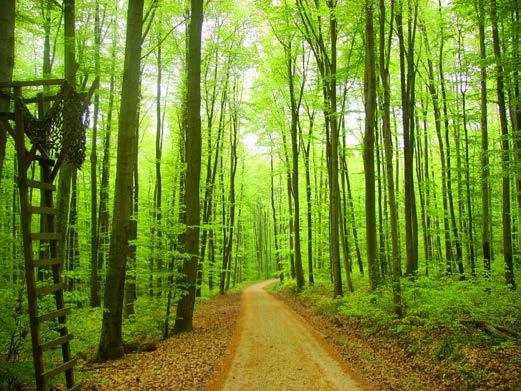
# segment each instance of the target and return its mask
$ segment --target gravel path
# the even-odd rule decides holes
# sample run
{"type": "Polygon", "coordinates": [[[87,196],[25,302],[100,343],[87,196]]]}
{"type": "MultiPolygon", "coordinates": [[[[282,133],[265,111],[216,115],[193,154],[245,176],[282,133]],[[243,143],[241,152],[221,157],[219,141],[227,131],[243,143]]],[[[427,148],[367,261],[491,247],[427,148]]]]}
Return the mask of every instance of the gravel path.
{"type": "Polygon", "coordinates": [[[225,362],[220,381],[214,381],[213,389],[231,390],[268,390],[272,391],[283,390],[340,390],[344,391],[363,390],[364,386],[351,375],[348,368],[338,359],[329,344],[298,315],[283,303],[266,292],[263,288],[275,281],[267,281],[250,287],[243,292],[239,330],[235,337],[225,362]]]}

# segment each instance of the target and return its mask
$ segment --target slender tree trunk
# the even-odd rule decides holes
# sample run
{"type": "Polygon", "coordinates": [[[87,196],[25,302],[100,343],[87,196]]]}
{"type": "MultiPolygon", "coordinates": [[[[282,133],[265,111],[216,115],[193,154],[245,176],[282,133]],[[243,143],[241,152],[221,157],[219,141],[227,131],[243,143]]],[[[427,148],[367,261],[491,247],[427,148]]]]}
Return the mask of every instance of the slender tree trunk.
{"type": "Polygon", "coordinates": [[[416,72],[414,60],[414,51],[417,13],[417,2],[415,2],[413,12],[413,7],[409,2],[407,24],[408,32],[406,49],[403,27],[402,0],[399,0],[399,4],[395,12],[397,31],[399,41],[400,55],[400,71],[402,106],[402,121],[404,137],[404,183],[405,205],[406,241],[407,265],[406,272],[409,276],[417,273],[418,265],[418,255],[417,222],[414,187],[414,141],[415,117],[414,113],[415,91],[415,76],[416,72]]]}
{"type": "Polygon", "coordinates": [[[300,207],[298,157],[299,152],[298,137],[298,128],[300,100],[296,95],[294,81],[294,61],[290,42],[286,51],[289,91],[291,106],[291,150],[292,162],[291,177],[292,181],[291,188],[291,194],[293,198],[294,211],[293,215],[294,233],[294,251],[295,271],[297,286],[297,291],[301,291],[305,283],[302,262],[300,232],[300,207]]]}
{"type": "MultiPolygon", "coordinates": [[[[452,185],[451,151],[450,145],[449,120],[447,104],[447,97],[445,84],[444,65],[443,57],[444,53],[444,29],[442,24],[441,30],[438,68],[439,72],[441,96],[442,98],[443,120],[445,135],[446,159],[446,180],[447,196],[454,243],[456,250],[456,261],[459,273],[463,276],[464,271],[463,269],[461,245],[460,243],[458,226],[456,221],[453,196],[452,185]]],[[[440,16],[441,14],[441,4],[440,7],[440,16]]]]}
{"type": "MultiPolygon", "coordinates": [[[[15,18],[16,0],[0,0],[0,8],[2,11],[0,14],[0,82],[11,82],[14,68],[15,40],[15,18]]],[[[7,130],[0,122],[0,179],[2,178],[7,139],[7,130]]],[[[7,111],[9,100],[0,97],[0,111],[7,111]]]]}
{"type": "MultiPolygon", "coordinates": [[[[115,76],[113,71],[110,77],[109,96],[104,139],[102,169],[102,174],[100,186],[100,199],[98,225],[98,242],[97,269],[98,275],[95,284],[95,288],[98,293],[99,301],[96,306],[101,306],[101,298],[99,294],[100,290],[100,275],[103,268],[104,260],[106,254],[109,241],[109,197],[110,175],[110,161],[111,141],[112,123],[115,88],[115,76]]],[[[111,58],[111,69],[115,68],[116,44],[116,40],[114,36],[111,58]]]]}
{"type": "Polygon", "coordinates": [[[505,276],[506,281],[514,290],[516,286],[514,275],[514,271],[512,251],[511,220],[510,177],[509,171],[510,167],[509,135],[508,128],[504,87],[504,72],[498,27],[496,0],[490,0],[490,12],[492,28],[493,46],[497,70],[496,81],[500,124],[502,139],[501,143],[502,149],[502,167],[503,171],[502,186],[502,219],[503,253],[505,265],[505,276]]]}
{"type": "MultiPolygon", "coordinates": [[[[61,259],[65,259],[66,249],[66,239],[71,188],[71,179],[73,175],[74,167],[71,163],[64,161],[60,169],[57,196],[57,230],[60,235],[61,248],[58,249],[58,255],[61,259]]],[[[63,4],[64,16],[64,64],[65,78],[71,87],[75,87],[75,78],[77,66],[75,58],[76,46],[75,42],[76,38],[75,33],[75,0],[64,0],[63,4]]]]}
{"type": "Polygon", "coordinates": [[[187,230],[184,236],[184,249],[190,258],[183,263],[181,284],[187,291],[178,303],[176,319],[174,328],[176,332],[191,331],[192,327],[193,312],[195,303],[196,277],[199,252],[199,235],[200,213],[199,195],[201,163],[201,120],[200,116],[201,96],[200,86],[201,76],[201,40],[203,17],[203,0],[191,0],[191,13],[189,29],[189,39],[187,65],[186,118],[187,129],[186,134],[186,158],[187,164],[185,197],[187,230]]]}
{"type": "MultiPolygon", "coordinates": [[[[384,141],[385,163],[385,168],[387,179],[387,187],[391,226],[392,256],[392,264],[393,298],[394,310],[398,317],[402,315],[401,292],[400,275],[401,277],[401,262],[399,249],[398,228],[398,214],[396,202],[395,189],[393,173],[393,150],[391,130],[391,117],[390,106],[391,102],[390,93],[389,61],[390,53],[390,46],[392,38],[392,15],[394,8],[391,8],[391,24],[388,39],[387,54],[385,54],[385,0],[379,0],[379,8],[380,12],[379,17],[380,45],[380,73],[383,89],[383,114],[382,129],[384,141]]],[[[393,7],[393,2],[390,6],[393,7]]]]}
{"type": "Polygon", "coordinates": [[[380,282],[380,274],[378,266],[377,241],[375,186],[374,148],[375,140],[376,112],[376,92],[375,53],[373,18],[373,9],[372,0],[366,0],[365,5],[365,49],[365,72],[364,79],[365,113],[364,154],[363,152],[365,183],[365,201],[366,223],[366,240],[369,275],[369,283],[372,290],[376,289],[380,282]]]}
{"type": "MultiPolygon", "coordinates": [[[[513,27],[512,36],[512,76],[513,82],[512,91],[512,95],[510,106],[513,140],[514,146],[516,151],[514,156],[517,166],[521,165],[521,102],[520,69],[521,65],[520,60],[520,37],[521,21],[520,17],[521,9],[519,2],[513,2],[512,23],[513,27]]],[[[521,251],[521,175],[518,170],[516,177],[517,207],[517,224],[513,224],[515,228],[514,237],[517,233],[517,252],[521,251]]]]}
{"type": "Polygon", "coordinates": [[[234,107],[230,110],[231,120],[230,147],[231,145],[230,162],[229,194],[228,198],[230,207],[229,211],[228,232],[227,239],[223,244],[224,248],[223,267],[221,274],[220,285],[220,294],[224,294],[226,289],[225,284],[229,286],[230,267],[232,256],[233,243],[235,220],[236,201],[235,186],[235,180],[237,168],[237,142],[239,123],[238,114],[238,101],[237,80],[234,81],[234,92],[233,99],[234,107]]]}
{"type": "Polygon", "coordinates": [[[126,266],[126,259],[130,250],[128,241],[131,225],[132,181],[134,170],[134,154],[136,141],[137,118],[139,98],[140,71],[143,16],[143,0],[129,0],[128,8],[125,58],[119,120],[118,149],[116,172],[116,185],[114,203],[113,221],[104,297],[104,308],[101,335],[98,353],[98,360],[104,360],[121,357],[124,353],[122,342],[122,319],[126,266]]]}
{"type": "Polygon", "coordinates": [[[270,151],[270,182],[271,186],[270,190],[271,196],[271,203],[273,222],[274,241],[275,249],[275,257],[277,268],[279,272],[279,277],[281,283],[284,279],[284,274],[282,269],[282,265],[280,259],[280,251],[278,239],[278,226],[276,210],[275,201],[274,178],[273,155],[273,145],[270,151]]]}
{"type": "MultiPolygon", "coordinates": [[[[212,146],[211,132],[213,120],[213,108],[207,115],[207,128],[209,133],[208,138],[208,152],[207,167],[204,198],[203,203],[203,226],[208,227],[202,230],[201,247],[199,264],[198,269],[198,279],[196,295],[200,295],[200,291],[202,283],[203,264],[206,252],[207,242],[207,238],[214,228],[209,226],[213,215],[213,201],[216,176],[220,154],[223,147],[223,136],[225,123],[226,105],[228,98],[228,84],[230,69],[228,64],[226,71],[221,96],[219,118],[217,138],[216,141],[215,153],[212,166],[213,144],[212,146]]],[[[209,274],[209,285],[211,291],[213,287],[213,256],[209,256],[210,261],[209,274]]],[[[214,71],[215,75],[214,80],[217,80],[217,58],[214,71]]],[[[214,89],[211,106],[213,106],[216,94],[214,89]]]]}
{"type": "Polygon", "coordinates": [[[427,50],[427,59],[429,78],[428,88],[430,93],[433,105],[433,110],[435,121],[435,125],[439,148],[441,168],[442,186],[442,195],[443,217],[444,225],[445,247],[446,271],[448,273],[452,273],[453,254],[450,233],[450,229],[447,190],[447,173],[441,125],[441,117],[438,94],[435,84],[434,66],[430,54],[429,45],[426,32],[424,30],[424,38],[427,50]]]}
{"type": "Polygon", "coordinates": [[[163,140],[163,115],[161,110],[162,88],[162,39],[161,33],[158,33],[157,60],[156,66],[157,70],[156,87],[156,129],[155,152],[155,176],[154,199],[154,222],[155,228],[152,242],[154,246],[152,253],[153,255],[153,263],[155,264],[158,275],[157,280],[157,294],[161,296],[163,286],[161,275],[163,271],[163,264],[162,225],[162,184],[161,167],[163,140]]]}
{"type": "MultiPolygon", "coordinates": [[[[134,307],[134,303],[137,298],[137,247],[136,242],[138,233],[139,205],[139,168],[137,141],[139,138],[139,127],[136,127],[135,141],[133,162],[134,168],[133,167],[132,183],[133,183],[131,195],[130,221],[129,238],[130,244],[124,293],[123,317],[126,319],[135,313],[134,307]]],[[[139,123],[139,108],[136,123],[139,123]]]]}
{"type": "MultiPolygon", "coordinates": [[[[98,117],[100,105],[99,91],[96,91],[94,99],[93,127],[92,132],[92,141],[90,158],[91,204],[91,260],[90,264],[91,268],[90,273],[90,306],[95,307],[100,306],[100,302],[98,281],[99,277],[98,266],[98,253],[99,249],[98,226],[98,202],[97,197],[98,193],[97,186],[97,144],[98,122],[98,117]]],[[[95,1],[95,15],[94,36],[95,46],[94,50],[95,62],[95,71],[96,77],[100,77],[100,52],[101,36],[100,15],[99,0],[95,1]]]]}
{"type": "Polygon", "coordinates": [[[309,131],[307,143],[305,145],[301,134],[301,138],[305,170],[306,196],[306,204],[307,208],[306,212],[307,222],[307,245],[308,267],[308,273],[310,286],[314,284],[313,261],[313,232],[312,199],[312,193],[310,173],[310,150],[314,124],[315,112],[311,113],[308,110],[309,124],[309,131]]]}
{"type": "MultiPolygon", "coordinates": [[[[466,96],[466,90],[465,81],[460,80],[459,84],[462,103],[462,117],[464,134],[465,158],[464,175],[465,173],[465,194],[467,222],[466,227],[466,234],[468,242],[467,248],[468,252],[468,259],[470,263],[471,271],[472,276],[476,276],[475,259],[475,252],[473,232],[473,221],[472,206],[473,204],[471,196],[470,181],[469,143],[468,134],[467,113],[466,96]]],[[[463,67],[461,58],[465,55],[464,43],[460,30],[458,44],[458,49],[460,52],[460,68],[466,77],[465,69],[463,67]]],[[[463,202],[463,195],[462,198],[462,202],[463,202]]]]}
{"type": "MultiPolygon", "coordinates": [[[[215,56],[213,72],[213,86],[210,95],[206,87],[205,92],[207,127],[207,156],[206,171],[205,190],[203,204],[203,220],[201,232],[202,236],[201,243],[200,257],[198,266],[196,296],[200,298],[203,278],[203,267],[206,253],[208,233],[212,228],[208,227],[212,216],[213,198],[213,191],[215,184],[215,177],[217,166],[220,142],[220,137],[223,129],[221,125],[224,114],[224,104],[225,100],[221,98],[221,108],[218,134],[216,142],[216,149],[215,160],[213,157],[213,148],[214,150],[212,135],[213,121],[217,96],[217,83],[219,59],[219,34],[217,34],[217,44],[215,52],[215,56]]],[[[226,72],[224,87],[221,95],[226,96],[227,92],[228,72],[226,72]]],[[[205,87],[210,83],[207,78],[209,71],[209,65],[205,73],[205,87]]],[[[210,274],[214,272],[209,268],[209,282],[210,280],[210,274]]]]}

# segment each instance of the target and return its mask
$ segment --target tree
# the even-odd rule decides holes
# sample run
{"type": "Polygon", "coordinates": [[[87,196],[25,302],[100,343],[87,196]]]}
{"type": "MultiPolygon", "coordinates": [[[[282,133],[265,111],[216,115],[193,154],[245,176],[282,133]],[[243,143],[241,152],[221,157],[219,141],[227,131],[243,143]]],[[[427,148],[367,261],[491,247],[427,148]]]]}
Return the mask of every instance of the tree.
{"type": "Polygon", "coordinates": [[[395,9],[395,14],[397,33],[399,44],[400,82],[402,109],[402,120],[404,144],[404,191],[405,195],[404,212],[406,227],[406,245],[407,263],[406,274],[411,275],[416,274],[418,267],[418,240],[416,206],[414,187],[414,171],[415,115],[414,111],[416,67],[414,53],[418,11],[418,2],[414,0],[407,0],[407,27],[408,35],[404,36],[403,19],[403,5],[402,0],[398,0],[398,5],[395,9]]]}
{"type": "Polygon", "coordinates": [[[186,231],[184,235],[184,250],[189,258],[183,262],[181,283],[186,290],[185,294],[178,303],[176,319],[174,327],[174,332],[192,331],[192,321],[195,302],[195,297],[197,270],[199,251],[200,198],[199,194],[201,166],[201,119],[200,115],[201,99],[200,83],[201,79],[201,39],[203,19],[203,0],[192,0],[191,5],[191,12],[188,39],[186,97],[186,185],[184,196],[186,208],[186,231]]]}
{"type": "Polygon", "coordinates": [[[380,77],[383,88],[382,129],[384,142],[385,162],[385,166],[390,217],[392,249],[392,267],[393,287],[395,312],[398,316],[402,316],[401,291],[400,279],[401,269],[401,263],[398,239],[398,213],[396,203],[396,199],[393,172],[393,150],[391,130],[390,102],[391,96],[389,74],[390,49],[392,40],[393,22],[392,17],[391,19],[387,42],[385,36],[385,4],[384,0],[379,0],[379,52],[380,77]]]}
{"type": "Polygon", "coordinates": [[[338,179],[338,164],[339,156],[338,152],[339,138],[337,112],[337,40],[338,28],[336,16],[336,1],[330,0],[325,0],[325,5],[327,9],[327,15],[329,39],[329,49],[323,31],[321,11],[321,2],[315,2],[316,10],[311,10],[308,2],[297,0],[298,11],[304,35],[313,52],[318,68],[322,85],[325,112],[326,144],[326,149],[329,184],[330,253],[334,286],[333,293],[334,297],[343,295],[339,247],[340,241],[340,193],[338,179]],[[317,15],[316,26],[312,19],[313,15],[317,15]]]}
{"type": "MultiPolygon", "coordinates": [[[[14,65],[15,33],[15,7],[16,0],[0,0],[0,8],[2,12],[0,16],[0,82],[10,82],[12,78],[14,65]]],[[[3,168],[5,157],[7,138],[7,128],[2,122],[0,125],[0,178],[2,178],[3,168]]],[[[7,106],[9,102],[0,95],[0,112],[7,111],[7,106]]]]}
{"type": "Polygon", "coordinates": [[[373,4],[372,0],[365,0],[365,40],[366,44],[365,63],[364,85],[365,105],[364,160],[365,190],[365,198],[367,251],[370,287],[374,290],[379,285],[380,279],[377,257],[376,223],[375,204],[375,180],[374,153],[376,117],[376,83],[374,30],[373,21],[373,4]]]}
{"type": "MultiPolygon", "coordinates": [[[[91,166],[91,233],[91,268],[90,285],[91,289],[90,296],[90,302],[91,306],[96,307],[100,306],[100,301],[98,282],[99,277],[98,266],[99,238],[98,219],[97,162],[97,142],[98,120],[100,105],[100,99],[99,92],[96,91],[94,102],[92,141],[90,160],[91,166]]],[[[99,0],[96,0],[95,7],[95,34],[94,32],[95,44],[94,52],[95,60],[95,69],[96,77],[100,77],[100,53],[101,37],[100,14],[99,0]]]]}
{"type": "Polygon", "coordinates": [[[105,287],[104,300],[104,309],[101,334],[98,353],[98,359],[102,361],[120,357],[124,354],[122,342],[122,318],[127,256],[129,255],[129,235],[131,220],[131,204],[132,184],[134,169],[134,151],[136,144],[137,115],[139,98],[140,72],[144,0],[129,0],[127,20],[125,55],[119,121],[116,176],[112,229],[105,287]]]}
{"type": "Polygon", "coordinates": [[[511,219],[510,177],[510,156],[509,137],[505,98],[504,85],[504,71],[503,60],[501,50],[501,45],[498,28],[498,21],[496,0],[490,0],[490,14],[492,30],[493,48],[496,64],[496,87],[498,102],[498,107],[502,140],[501,139],[502,155],[502,222],[503,254],[505,266],[505,278],[507,283],[515,290],[516,284],[514,277],[514,270],[512,254],[511,219]]]}
{"type": "MultiPolygon", "coordinates": [[[[64,160],[60,169],[57,196],[57,229],[60,235],[60,239],[61,246],[58,250],[58,256],[64,261],[66,252],[66,246],[67,228],[69,220],[69,213],[71,189],[71,183],[75,167],[70,163],[64,160]]],[[[75,0],[64,0],[63,4],[64,24],[64,66],[65,78],[67,82],[71,87],[75,87],[76,83],[76,75],[78,64],[76,63],[75,0]]],[[[71,126],[66,124],[63,126],[71,126]]]]}

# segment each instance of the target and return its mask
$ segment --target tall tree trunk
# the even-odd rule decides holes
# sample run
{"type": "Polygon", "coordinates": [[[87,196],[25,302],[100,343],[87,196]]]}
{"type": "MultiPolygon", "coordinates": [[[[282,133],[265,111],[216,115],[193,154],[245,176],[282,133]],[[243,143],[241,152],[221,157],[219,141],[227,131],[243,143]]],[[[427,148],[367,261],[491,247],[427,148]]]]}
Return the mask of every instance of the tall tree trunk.
{"type": "Polygon", "coordinates": [[[505,265],[505,276],[506,282],[514,289],[516,288],[512,251],[511,220],[510,177],[509,169],[510,165],[509,137],[504,87],[504,72],[499,35],[496,0],[490,0],[490,12],[492,28],[493,46],[497,70],[496,81],[500,124],[502,139],[501,143],[502,149],[502,167],[503,171],[502,184],[502,219],[503,253],[505,265]]]}
{"type": "MultiPolygon", "coordinates": [[[[102,166],[102,173],[100,187],[100,199],[98,225],[98,242],[97,269],[98,273],[94,288],[98,293],[98,299],[97,306],[101,306],[101,299],[100,294],[101,289],[100,284],[101,280],[100,276],[103,266],[109,240],[108,234],[109,230],[109,197],[110,175],[110,161],[111,141],[112,123],[115,88],[115,76],[113,71],[110,76],[109,97],[107,113],[104,140],[102,166]]],[[[114,70],[116,57],[116,40],[114,36],[111,57],[111,69],[114,70]]]]}
{"type": "MultiPolygon", "coordinates": [[[[132,188],[131,197],[130,218],[129,241],[130,243],[126,277],[125,279],[123,317],[126,319],[135,313],[134,307],[134,303],[137,298],[137,247],[136,242],[138,235],[139,197],[139,168],[137,143],[139,138],[139,125],[136,128],[133,162],[132,188]]],[[[136,123],[139,123],[139,109],[138,107],[137,119],[136,123]]]]}
{"type": "Polygon", "coordinates": [[[163,271],[163,258],[162,229],[161,225],[162,219],[162,185],[161,166],[163,142],[163,115],[161,110],[162,86],[162,36],[159,31],[157,39],[158,40],[157,51],[157,61],[156,65],[157,69],[156,86],[156,129],[155,152],[155,179],[153,212],[154,218],[154,228],[152,258],[152,264],[155,264],[158,275],[157,280],[157,294],[162,295],[162,280],[161,275],[163,271]]]}
{"type": "Polygon", "coordinates": [[[330,186],[331,218],[330,226],[331,232],[331,258],[333,267],[334,285],[334,296],[343,296],[341,277],[340,256],[339,252],[340,234],[340,195],[338,179],[338,152],[339,138],[337,112],[337,81],[336,77],[337,73],[337,31],[338,33],[336,14],[336,1],[331,0],[327,0],[327,5],[329,9],[329,23],[331,54],[331,61],[329,69],[328,82],[330,125],[330,153],[331,165],[330,186]]]}
{"type": "MultiPolygon", "coordinates": [[[[198,268],[197,287],[196,296],[200,296],[202,282],[203,264],[205,257],[207,245],[207,237],[213,232],[214,228],[209,226],[213,215],[213,201],[216,176],[221,149],[223,148],[223,136],[225,123],[226,106],[228,99],[228,85],[230,69],[229,64],[226,68],[225,78],[222,89],[221,96],[217,138],[215,144],[215,155],[212,162],[213,147],[211,134],[213,119],[213,107],[216,96],[216,86],[212,94],[210,107],[212,107],[207,115],[208,147],[207,168],[206,175],[204,201],[203,199],[203,227],[202,232],[200,258],[198,268]]],[[[210,263],[209,272],[209,287],[211,292],[213,285],[213,256],[209,256],[210,263]]],[[[217,57],[214,72],[214,76],[215,84],[217,84],[217,57]]],[[[210,239],[208,239],[208,247],[210,247],[210,239]]]]}
{"type": "MultiPolygon", "coordinates": [[[[471,196],[470,181],[469,141],[468,136],[467,111],[466,98],[466,81],[460,79],[459,84],[459,91],[461,95],[462,105],[462,117],[464,134],[465,158],[464,175],[465,173],[465,190],[466,212],[467,221],[466,228],[466,234],[468,242],[467,248],[468,252],[468,257],[470,264],[472,276],[476,276],[475,259],[475,252],[473,232],[473,219],[472,208],[473,204],[471,196]]],[[[460,54],[459,59],[460,63],[459,65],[462,73],[466,78],[466,71],[461,61],[465,54],[465,48],[461,31],[459,31],[458,48],[460,54]]]]}
{"type": "Polygon", "coordinates": [[[486,64],[487,58],[485,39],[485,19],[484,0],[477,0],[478,27],[479,33],[480,61],[480,116],[481,138],[481,182],[482,222],[482,247],[485,272],[487,276],[490,274],[491,258],[490,221],[490,199],[489,168],[488,133],[487,102],[487,68],[486,64]]]}
{"type": "Polygon", "coordinates": [[[406,49],[405,38],[403,28],[403,19],[402,0],[399,0],[395,14],[399,44],[400,71],[402,106],[402,122],[404,138],[404,185],[405,203],[406,243],[407,264],[406,273],[410,275],[416,274],[418,267],[418,255],[417,222],[414,187],[414,139],[415,117],[414,112],[415,76],[416,72],[414,60],[414,54],[415,36],[418,4],[415,2],[413,12],[413,6],[408,2],[408,13],[407,24],[408,32],[406,49]]]}
{"type": "Polygon", "coordinates": [[[451,241],[450,230],[447,190],[447,173],[441,125],[441,115],[439,105],[439,100],[438,93],[436,88],[433,62],[430,55],[429,44],[426,32],[423,30],[425,44],[427,52],[427,61],[429,77],[428,88],[432,100],[435,125],[439,148],[441,168],[442,190],[442,199],[445,243],[445,249],[446,269],[447,273],[452,273],[453,254],[451,241]]]}
{"type": "Polygon", "coordinates": [[[225,285],[229,285],[230,268],[232,256],[233,243],[235,220],[236,201],[235,186],[235,180],[237,168],[237,142],[239,123],[238,114],[238,101],[237,80],[234,80],[233,106],[230,111],[231,120],[230,141],[230,150],[229,194],[228,198],[229,204],[229,213],[227,225],[228,226],[227,230],[228,232],[226,242],[222,243],[225,248],[223,259],[223,268],[221,273],[220,286],[220,294],[224,294],[225,290],[227,289],[225,285]]]}
{"type": "MultiPolygon", "coordinates": [[[[0,82],[11,82],[14,68],[15,40],[15,0],[0,0],[0,8],[2,11],[0,14],[0,82]]],[[[7,139],[7,130],[0,122],[0,179],[2,178],[7,139]]],[[[9,100],[0,97],[0,111],[7,111],[9,100]]]]}
{"type": "Polygon", "coordinates": [[[295,229],[294,220],[293,196],[292,193],[292,176],[288,150],[287,145],[287,140],[284,131],[282,134],[284,154],[286,170],[287,184],[287,190],[289,218],[288,224],[289,238],[289,247],[290,275],[293,280],[296,276],[295,264],[294,241],[294,227],[295,229]]]}
{"type": "Polygon", "coordinates": [[[274,177],[273,158],[273,144],[270,150],[270,185],[271,203],[273,222],[274,243],[275,247],[275,258],[280,281],[283,282],[284,278],[284,274],[282,269],[282,265],[280,259],[280,251],[278,239],[278,226],[276,210],[275,201],[274,177]]]}
{"type": "Polygon", "coordinates": [[[366,0],[365,5],[365,66],[364,83],[365,105],[365,125],[363,158],[364,162],[365,190],[366,232],[366,242],[368,262],[369,278],[369,283],[372,290],[376,289],[380,282],[380,272],[378,267],[376,214],[375,185],[375,169],[374,152],[376,117],[376,92],[375,51],[373,19],[373,9],[372,0],[366,0]]]}
{"type": "MultiPolygon", "coordinates": [[[[445,37],[443,24],[442,23],[440,34],[440,44],[438,60],[438,66],[443,114],[443,121],[445,134],[446,160],[446,181],[447,196],[454,243],[456,250],[456,261],[459,273],[463,276],[464,271],[463,269],[461,243],[460,243],[458,226],[456,221],[453,196],[452,185],[451,152],[450,144],[449,121],[447,103],[447,96],[445,83],[444,66],[443,56],[444,54],[444,43],[445,37]]],[[[438,1],[440,15],[441,17],[441,0],[438,1]]]]}
{"type": "MultiPolygon", "coordinates": [[[[301,139],[305,169],[306,197],[306,203],[307,211],[306,209],[307,225],[307,244],[308,272],[310,286],[314,284],[313,261],[313,239],[312,194],[310,171],[310,150],[314,124],[315,112],[311,113],[310,114],[308,109],[309,125],[309,132],[307,142],[304,144],[302,134],[301,139]]],[[[276,223],[275,219],[273,223],[276,223]]]]}
{"type": "Polygon", "coordinates": [[[197,270],[199,251],[199,235],[200,213],[199,195],[201,163],[201,120],[200,116],[201,98],[200,84],[201,78],[201,40],[203,17],[203,0],[192,0],[188,44],[186,104],[186,160],[187,164],[185,197],[187,227],[184,237],[184,251],[191,257],[183,262],[181,284],[187,291],[178,304],[174,329],[176,332],[191,331],[192,327],[193,312],[195,303],[195,297],[197,270]]]}
{"type": "MultiPolygon", "coordinates": [[[[399,249],[398,228],[398,214],[396,202],[395,189],[393,173],[393,150],[391,130],[391,114],[390,109],[391,105],[389,68],[390,48],[392,37],[392,14],[395,8],[391,8],[391,24],[387,44],[387,55],[385,52],[385,0],[379,0],[379,7],[380,59],[380,76],[382,81],[383,91],[383,114],[382,129],[384,141],[385,163],[385,169],[387,177],[387,187],[391,226],[392,256],[392,264],[393,298],[394,310],[398,317],[402,315],[401,292],[400,275],[401,277],[401,262],[399,249]]],[[[393,7],[393,2],[390,6],[393,7]]]]}
{"type": "MultiPolygon", "coordinates": [[[[330,222],[329,227],[330,237],[329,244],[331,268],[331,274],[333,282],[333,297],[343,296],[340,257],[340,194],[338,178],[339,158],[338,148],[339,144],[339,130],[337,114],[337,40],[338,28],[336,16],[336,0],[325,0],[328,11],[328,22],[329,44],[324,40],[322,22],[322,16],[317,16],[316,23],[310,18],[314,18],[315,12],[310,9],[311,5],[301,0],[297,0],[297,6],[300,19],[303,24],[306,35],[306,39],[312,48],[318,68],[322,85],[324,104],[324,111],[326,135],[326,157],[328,170],[329,188],[329,214],[330,222]]],[[[319,4],[315,1],[315,8],[319,8],[319,4]]]]}
{"type": "Polygon", "coordinates": [[[297,291],[301,291],[305,283],[302,262],[300,232],[300,207],[298,157],[299,152],[298,135],[298,128],[300,101],[300,97],[296,97],[294,78],[294,61],[290,42],[286,50],[289,91],[291,106],[291,142],[292,170],[291,179],[292,177],[291,193],[294,203],[293,223],[294,225],[294,249],[295,271],[297,287],[297,291]]]}
{"type": "MultiPolygon", "coordinates": [[[[100,304],[98,281],[98,255],[99,247],[98,228],[97,171],[97,145],[98,117],[100,105],[99,91],[96,91],[94,99],[93,127],[92,132],[92,141],[90,158],[91,204],[91,260],[90,264],[91,268],[90,273],[90,305],[97,308],[100,304]]],[[[94,49],[95,71],[96,77],[100,77],[100,49],[101,37],[100,14],[99,0],[95,1],[95,14],[94,37],[95,45],[94,49]]]]}
{"type": "MultiPolygon", "coordinates": [[[[512,32],[512,79],[513,85],[511,89],[510,109],[512,126],[513,143],[516,151],[514,156],[517,166],[521,165],[521,102],[520,69],[521,65],[520,60],[520,53],[521,49],[520,45],[521,21],[520,17],[521,9],[519,2],[514,2],[512,12],[512,23],[513,27],[512,32]]],[[[517,252],[521,251],[521,175],[518,170],[516,177],[517,207],[517,224],[513,223],[516,228],[516,232],[512,232],[515,237],[517,233],[517,252]]]]}
{"type": "Polygon", "coordinates": [[[104,360],[121,357],[124,353],[122,342],[122,322],[123,302],[127,256],[129,255],[129,236],[131,225],[132,184],[134,169],[134,153],[137,141],[136,136],[139,95],[141,53],[144,0],[129,0],[128,7],[125,57],[119,119],[118,146],[116,173],[116,183],[113,214],[113,220],[104,297],[104,308],[101,335],[98,353],[98,360],[104,360]]]}
{"type": "MultiPolygon", "coordinates": [[[[69,208],[71,188],[71,180],[75,167],[70,163],[65,160],[62,164],[59,175],[59,181],[57,193],[57,230],[60,235],[60,239],[61,246],[58,250],[58,255],[61,259],[65,259],[66,249],[66,241],[67,227],[69,216],[69,208]]],[[[75,59],[76,46],[75,25],[75,0],[64,0],[63,4],[64,16],[64,64],[65,78],[70,86],[75,87],[75,78],[77,67],[78,66],[75,59]]]]}

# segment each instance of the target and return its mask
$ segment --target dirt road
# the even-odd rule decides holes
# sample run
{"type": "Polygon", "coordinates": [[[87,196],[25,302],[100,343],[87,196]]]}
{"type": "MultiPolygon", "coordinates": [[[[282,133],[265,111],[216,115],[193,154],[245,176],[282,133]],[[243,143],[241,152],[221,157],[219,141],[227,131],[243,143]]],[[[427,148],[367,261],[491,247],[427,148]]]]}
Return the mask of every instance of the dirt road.
{"type": "Polygon", "coordinates": [[[220,384],[214,387],[218,389],[229,390],[273,391],[284,390],[340,390],[344,391],[363,390],[363,386],[348,373],[348,369],[337,358],[327,342],[306,324],[303,319],[284,304],[266,292],[263,288],[275,281],[268,281],[248,287],[243,293],[239,330],[222,372],[220,384]]]}

